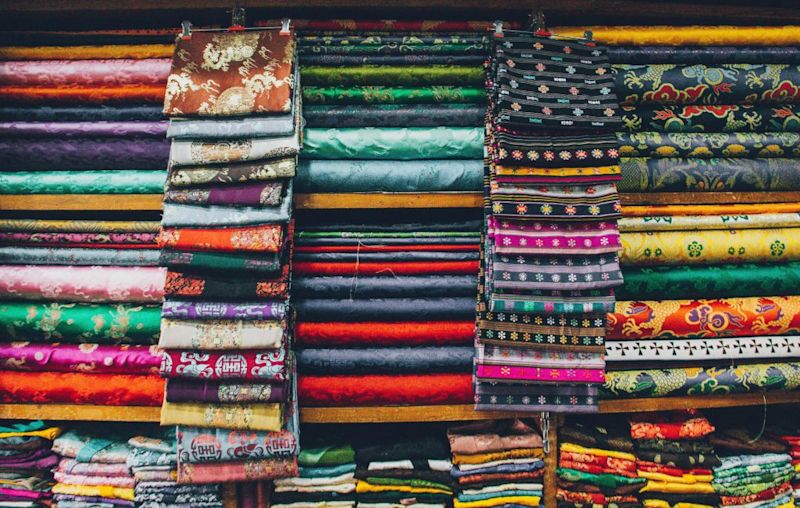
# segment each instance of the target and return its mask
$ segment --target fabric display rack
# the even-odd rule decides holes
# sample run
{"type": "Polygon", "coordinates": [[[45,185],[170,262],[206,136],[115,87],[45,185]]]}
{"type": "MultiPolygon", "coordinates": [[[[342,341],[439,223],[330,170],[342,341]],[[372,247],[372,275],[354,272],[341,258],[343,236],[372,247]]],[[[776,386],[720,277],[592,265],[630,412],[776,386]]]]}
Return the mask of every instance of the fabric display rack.
{"type": "Polygon", "coordinates": [[[75,0],[76,13],[47,0],[5,5],[24,22],[0,32],[0,481],[0,506],[372,508],[453,508],[615,506],[620,508],[793,507],[800,502],[800,199],[800,13],[782,7],[698,6],[681,21],[661,3],[628,2],[625,17],[605,2],[574,0],[537,6],[556,22],[506,0],[496,6],[431,0],[438,15],[416,13],[414,1],[388,8],[337,2],[277,2],[234,9],[230,27],[218,0],[143,2],[121,8],[99,0],[75,0]],[[54,16],[38,29],[31,19],[44,13],[54,16]]]}

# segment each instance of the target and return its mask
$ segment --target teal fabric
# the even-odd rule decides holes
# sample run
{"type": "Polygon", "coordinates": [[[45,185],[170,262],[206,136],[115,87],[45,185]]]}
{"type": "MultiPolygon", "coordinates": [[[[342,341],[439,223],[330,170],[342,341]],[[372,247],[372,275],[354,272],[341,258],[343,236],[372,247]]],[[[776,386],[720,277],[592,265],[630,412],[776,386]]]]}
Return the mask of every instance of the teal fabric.
{"type": "Polygon", "coordinates": [[[309,128],[304,131],[302,158],[312,159],[385,159],[408,160],[433,159],[481,159],[483,154],[483,128],[462,127],[402,128],[383,128],[368,127],[364,128],[309,128]]]}
{"type": "Polygon", "coordinates": [[[85,171],[0,171],[0,194],[159,194],[163,192],[166,176],[166,170],[117,170],[111,171],[95,170],[85,171]]]}
{"type": "Polygon", "coordinates": [[[356,463],[351,463],[349,464],[345,464],[333,466],[315,467],[299,467],[299,477],[306,478],[313,478],[334,477],[353,472],[356,470],[356,463]]]}
{"type": "Polygon", "coordinates": [[[304,193],[367,192],[417,192],[462,191],[478,192],[482,189],[483,163],[479,158],[475,160],[429,160],[421,161],[373,160],[302,160],[298,166],[295,184],[298,192],[304,193]]]}
{"type": "Polygon", "coordinates": [[[107,266],[159,266],[159,249],[123,249],[101,248],[76,248],[0,246],[0,263],[13,264],[52,265],[50,264],[88,266],[94,265],[107,266]]]}
{"type": "Polygon", "coordinates": [[[459,494],[457,497],[460,502],[471,502],[482,501],[492,499],[499,497],[524,496],[532,496],[539,497],[543,496],[543,492],[539,490],[532,491],[528,490],[513,490],[511,491],[496,492],[480,494],[473,494],[469,495],[465,494],[459,494]]]}

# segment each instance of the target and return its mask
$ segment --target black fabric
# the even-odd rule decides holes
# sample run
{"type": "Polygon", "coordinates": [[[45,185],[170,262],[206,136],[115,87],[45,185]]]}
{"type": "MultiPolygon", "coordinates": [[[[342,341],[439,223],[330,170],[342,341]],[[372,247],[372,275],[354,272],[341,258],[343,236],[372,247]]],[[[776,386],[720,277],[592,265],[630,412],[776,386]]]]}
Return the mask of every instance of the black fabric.
{"type": "Polygon", "coordinates": [[[327,322],[331,321],[346,322],[371,321],[404,321],[413,320],[417,321],[436,320],[468,320],[474,318],[475,306],[475,297],[464,297],[462,298],[446,298],[416,299],[394,298],[354,300],[332,300],[328,299],[296,300],[295,307],[298,320],[310,322],[327,322]]]}
{"type": "Polygon", "coordinates": [[[397,298],[469,297],[475,297],[477,285],[477,275],[444,275],[437,276],[363,277],[343,276],[321,277],[311,277],[295,276],[292,289],[293,296],[321,299],[397,298]]]}

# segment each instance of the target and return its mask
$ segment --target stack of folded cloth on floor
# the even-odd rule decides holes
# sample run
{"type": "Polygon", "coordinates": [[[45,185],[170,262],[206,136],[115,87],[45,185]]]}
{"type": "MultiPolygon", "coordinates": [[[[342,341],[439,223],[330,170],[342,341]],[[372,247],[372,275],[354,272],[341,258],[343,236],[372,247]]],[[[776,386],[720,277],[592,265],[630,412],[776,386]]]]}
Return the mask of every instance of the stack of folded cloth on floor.
{"type": "Polygon", "coordinates": [[[52,470],[58,463],[58,456],[51,451],[52,441],[60,434],[61,429],[54,427],[47,427],[41,420],[0,426],[0,507],[36,508],[50,506],[52,496],[51,489],[54,484],[52,470]]]}
{"type": "Polygon", "coordinates": [[[620,147],[622,178],[618,190],[628,199],[619,225],[623,246],[622,265],[625,284],[617,289],[618,307],[610,319],[606,357],[609,366],[603,397],[642,397],[740,392],[767,389],[797,389],[800,385],[800,365],[795,361],[800,350],[797,282],[800,278],[800,223],[796,193],[800,188],[796,169],[800,152],[799,94],[794,93],[800,83],[797,31],[788,32],[778,27],[757,27],[748,32],[720,27],[671,27],[665,40],[663,27],[591,27],[595,40],[608,44],[616,92],[623,104],[622,121],[617,137],[620,147]]]}
{"type": "Polygon", "coordinates": [[[187,507],[210,508],[219,508],[223,506],[220,485],[216,484],[190,485],[180,485],[176,482],[178,462],[174,429],[164,430],[162,437],[135,436],[128,440],[130,451],[127,460],[127,467],[133,475],[135,482],[134,492],[136,508],[180,508],[187,507]]]}
{"type": "Polygon", "coordinates": [[[707,419],[694,409],[667,413],[645,414],[631,416],[630,432],[636,448],[636,464],[638,476],[648,480],[640,492],[640,498],[644,506],[654,508],[668,508],[685,503],[713,507],[721,504],[712,482],[712,469],[721,465],[708,436],[716,429],[707,419]]]}
{"type": "Polygon", "coordinates": [[[719,455],[721,464],[713,468],[713,487],[720,497],[722,506],[741,506],[771,508],[778,507],[793,508],[795,504],[794,490],[792,484],[796,474],[792,461],[792,457],[787,453],[788,447],[784,442],[766,435],[762,432],[751,432],[745,428],[733,427],[718,430],[711,436],[710,441],[719,455]]]}
{"type": "Polygon", "coordinates": [[[131,450],[127,442],[130,436],[108,431],[101,434],[72,429],[65,432],[53,441],[53,451],[62,457],[54,473],[56,483],[52,488],[56,505],[62,508],[75,508],[88,505],[111,506],[119,508],[134,507],[134,478],[128,468],[127,463],[131,450]]]}
{"type": "Polygon", "coordinates": [[[532,424],[519,420],[490,421],[450,428],[447,432],[453,464],[451,473],[456,483],[454,504],[456,508],[478,508],[504,506],[523,506],[534,507],[543,506],[543,485],[541,480],[544,469],[542,437],[532,424]]]}
{"type": "Polygon", "coordinates": [[[295,272],[293,291],[297,319],[296,334],[300,398],[305,406],[469,403],[472,398],[470,372],[473,354],[470,344],[473,337],[479,218],[470,210],[442,210],[434,214],[409,210],[398,216],[396,212],[299,214],[297,243],[293,265],[295,272]]]}
{"type": "Polygon", "coordinates": [[[634,507],[641,506],[636,494],[646,481],[638,477],[636,457],[633,453],[634,449],[630,436],[629,426],[626,421],[618,418],[606,418],[601,422],[581,420],[569,423],[560,429],[559,441],[560,445],[557,475],[558,489],[556,497],[559,508],[586,506],[601,506],[634,507]]]}
{"type": "Polygon", "coordinates": [[[388,429],[385,435],[365,440],[356,446],[357,506],[361,508],[399,508],[403,506],[418,506],[422,508],[443,508],[451,504],[453,497],[453,490],[450,472],[452,465],[450,461],[447,441],[441,432],[405,432],[388,429]]]}
{"type": "Polygon", "coordinates": [[[476,348],[476,408],[538,411],[597,412],[597,390],[604,380],[604,354],[605,313],[614,310],[614,287],[623,283],[617,253],[620,248],[616,219],[622,214],[615,182],[619,180],[618,143],[611,129],[619,124],[618,107],[605,50],[594,43],[535,36],[528,33],[512,33],[496,39],[487,78],[490,94],[486,139],[487,161],[485,180],[486,237],[483,250],[476,348]]]}
{"type": "Polygon", "coordinates": [[[162,376],[169,378],[160,420],[163,425],[179,425],[177,483],[207,483],[262,480],[296,474],[296,398],[291,396],[292,362],[289,354],[291,335],[287,311],[290,280],[292,183],[298,150],[300,113],[293,33],[271,29],[247,32],[199,31],[177,40],[163,110],[171,119],[168,134],[172,139],[167,187],[160,236],[161,264],[168,268],[159,345],[166,350],[161,367],[162,376]],[[236,431],[254,431],[245,438],[255,446],[243,454],[237,454],[236,431]],[[220,56],[220,62],[208,62],[209,51],[220,56]]]}
{"type": "Polygon", "coordinates": [[[297,477],[274,480],[274,490],[270,499],[272,508],[353,508],[356,502],[355,453],[351,444],[331,444],[329,440],[327,443],[303,448],[298,456],[299,472],[297,477]]]}
{"type": "MultiPolygon", "coordinates": [[[[132,31],[54,33],[45,32],[5,34],[8,39],[0,50],[0,162],[5,170],[0,175],[0,194],[161,194],[164,180],[164,166],[170,145],[163,139],[167,124],[162,120],[159,104],[163,99],[172,48],[168,42],[174,37],[165,31],[152,30],[139,33],[132,31]]],[[[23,257],[41,264],[49,245],[21,248],[2,247],[1,257],[23,257]]],[[[78,245],[70,249],[75,257],[92,257],[78,245]]],[[[103,260],[114,256],[105,250],[94,254],[103,260]]]]}
{"type": "Polygon", "coordinates": [[[774,437],[787,445],[787,451],[793,460],[791,462],[796,472],[794,477],[791,481],[793,491],[796,503],[800,498],[800,433],[797,424],[789,423],[783,423],[777,428],[771,429],[771,433],[774,437]]]}

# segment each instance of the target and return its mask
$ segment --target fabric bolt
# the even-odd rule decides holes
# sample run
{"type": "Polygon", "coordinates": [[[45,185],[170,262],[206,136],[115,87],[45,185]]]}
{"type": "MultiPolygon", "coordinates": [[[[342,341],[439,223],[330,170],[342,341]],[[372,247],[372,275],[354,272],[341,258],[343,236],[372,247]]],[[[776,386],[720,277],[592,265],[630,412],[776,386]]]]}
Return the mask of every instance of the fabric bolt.
{"type": "Polygon", "coordinates": [[[297,170],[296,186],[298,192],[311,193],[352,192],[410,192],[475,191],[480,190],[482,166],[478,156],[473,160],[449,160],[445,159],[429,160],[389,161],[351,160],[301,160],[297,170]]]}
{"type": "Polygon", "coordinates": [[[573,368],[589,370],[596,369],[603,369],[605,365],[603,355],[598,353],[543,351],[518,347],[504,347],[492,345],[478,344],[475,348],[475,359],[478,364],[485,365],[528,367],[547,369],[573,368]]]}
{"type": "Polygon", "coordinates": [[[165,82],[169,71],[169,59],[152,59],[59,60],[5,61],[0,64],[0,86],[50,86],[73,85],[98,85],[161,84],[165,82]]]}
{"type": "Polygon", "coordinates": [[[288,114],[263,117],[249,117],[245,119],[226,119],[216,118],[212,120],[199,118],[195,119],[186,119],[174,118],[170,120],[166,133],[168,138],[173,139],[248,138],[289,136],[294,132],[295,126],[294,115],[288,114]]]}
{"type": "Polygon", "coordinates": [[[228,164],[224,165],[169,167],[167,180],[170,188],[177,188],[221,184],[226,185],[231,184],[274,180],[278,178],[291,177],[295,175],[296,161],[294,157],[289,157],[249,162],[228,164]]]}
{"type": "MultiPolygon", "coordinates": [[[[303,107],[303,116],[309,128],[346,128],[369,127],[474,127],[482,124],[486,109],[478,104],[458,103],[440,103],[419,105],[388,104],[348,105],[309,105],[303,107]]],[[[0,119],[3,112],[0,108],[0,119]]]]}
{"type": "Polygon", "coordinates": [[[407,65],[448,65],[471,66],[483,64],[485,59],[482,55],[472,54],[415,54],[411,53],[403,54],[339,54],[321,53],[311,54],[305,53],[303,57],[303,65],[325,66],[378,65],[388,66],[407,65]]]}
{"type": "Polygon", "coordinates": [[[188,38],[178,40],[167,84],[167,91],[164,101],[164,114],[171,116],[228,116],[258,113],[277,113],[290,111],[294,79],[292,64],[295,53],[294,36],[280,34],[275,30],[246,32],[195,32],[188,38]]]}
{"type": "Polygon", "coordinates": [[[343,105],[348,104],[426,104],[449,103],[483,103],[486,99],[485,91],[481,88],[442,85],[425,87],[407,87],[399,88],[383,86],[322,87],[304,86],[302,91],[304,104],[312,105],[329,104],[343,105]]]}
{"type": "Polygon", "coordinates": [[[174,48],[172,44],[109,44],[107,45],[89,45],[53,46],[40,45],[34,46],[5,46],[0,53],[0,60],[91,60],[114,59],[140,59],[169,58],[172,54],[174,48]]]}
{"type": "Polygon", "coordinates": [[[487,311],[485,306],[481,305],[478,310],[478,325],[477,333],[481,343],[513,347],[518,344],[522,346],[535,345],[546,349],[559,349],[561,344],[569,345],[571,349],[577,352],[602,352],[606,325],[606,314],[598,314],[581,316],[577,314],[548,315],[543,313],[532,315],[526,313],[506,312],[495,313],[487,311]]]}
{"type": "Polygon", "coordinates": [[[172,203],[164,203],[162,221],[163,227],[191,227],[195,228],[214,227],[230,227],[269,224],[284,223],[289,221],[292,204],[292,192],[290,184],[286,192],[286,196],[278,207],[231,207],[211,205],[187,205],[172,203]]]}
{"type": "Polygon", "coordinates": [[[99,374],[48,372],[16,372],[6,371],[0,378],[0,400],[4,403],[16,403],[23,399],[29,403],[50,404],[60,403],[67,404],[89,404],[115,406],[159,406],[163,397],[164,381],[154,376],[143,376],[123,374],[99,374]]]}
{"type": "Polygon", "coordinates": [[[647,45],[645,46],[617,46],[608,48],[609,59],[615,63],[638,64],[645,64],[653,62],[675,64],[770,63],[775,64],[800,63],[800,54],[796,47],[788,46],[694,46],[685,46],[647,45]]]}
{"type": "Polygon", "coordinates": [[[773,105],[762,104],[748,105],[723,104],[717,105],[657,105],[653,104],[634,107],[623,107],[621,112],[622,120],[622,130],[631,133],[646,131],[669,133],[716,132],[732,133],[749,132],[756,133],[781,132],[800,132],[800,118],[797,107],[793,104],[773,105]]]}
{"type": "Polygon", "coordinates": [[[210,251],[160,250],[159,265],[179,270],[185,269],[190,270],[216,270],[223,269],[240,270],[270,273],[279,272],[282,266],[282,253],[267,253],[240,251],[233,253],[229,251],[210,251]]]}
{"type": "Polygon", "coordinates": [[[450,373],[471,371],[473,352],[472,347],[414,347],[410,348],[349,349],[301,349],[297,351],[297,365],[301,374],[360,374],[409,373],[416,372],[425,373],[446,372],[450,373]]]}
{"type": "Polygon", "coordinates": [[[466,345],[471,343],[474,333],[474,322],[468,319],[461,321],[441,321],[397,322],[380,321],[364,322],[296,322],[294,329],[294,342],[299,347],[323,347],[335,345],[345,347],[389,346],[419,346],[423,345],[450,346],[466,345]]]}
{"type": "Polygon", "coordinates": [[[531,255],[552,254],[590,254],[615,253],[621,250],[620,236],[615,223],[608,221],[595,222],[583,221],[577,224],[566,221],[562,222],[552,222],[540,220],[532,221],[520,221],[490,218],[488,224],[488,236],[493,239],[495,252],[503,254],[527,254],[531,255]]]}
{"type": "Polygon", "coordinates": [[[296,301],[295,308],[299,322],[327,322],[331,321],[348,322],[360,322],[378,320],[389,322],[397,321],[424,320],[473,319],[475,304],[474,297],[448,298],[419,299],[395,298],[351,300],[325,299],[304,299],[296,301]]]}
{"type": "MultiPolygon", "coordinates": [[[[530,166],[537,169],[574,168],[593,168],[616,165],[618,161],[620,152],[617,140],[613,134],[561,136],[532,135],[527,132],[519,132],[499,128],[493,135],[496,147],[495,161],[504,166],[530,166]]],[[[518,168],[508,168],[509,171],[518,168]]]]}
{"type": "Polygon", "coordinates": [[[0,246],[0,262],[11,265],[62,265],[85,266],[158,266],[159,252],[155,249],[132,249],[122,250],[118,249],[53,247],[10,247],[0,246]]]}
{"type": "Polygon", "coordinates": [[[571,314],[603,313],[612,311],[614,307],[614,295],[613,290],[599,289],[601,290],[575,291],[547,291],[533,290],[525,293],[500,290],[492,292],[488,299],[488,311],[498,313],[542,313],[571,314]]]}
{"type": "Polygon", "coordinates": [[[464,261],[420,262],[415,261],[401,262],[384,262],[374,263],[357,261],[353,262],[298,262],[293,262],[293,272],[298,275],[351,276],[425,275],[430,274],[454,275],[476,273],[478,266],[478,261],[464,261]]]}
{"type": "Polygon", "coordinates": [[[193,401],[212,402],[278,402],[286,400],[286,391],[283,383],[265,384],[249,383],[236,380],[232,382],[222,382],[206,380],[196,381],[186,379],[172,378],[167,382],[165,395],[165,399],[172,402],[189,402],[193,401]]]}
{"type": "MultiPolygon", "coordinates": [[[[6,219],[0,219],[0,229],[5,236],[10,232],[18,232],[27,234],[31,236],[52,233],[94,233],[99,235],[119,233],[147,234],[145,243],[152,243],[154,238],[153,234],[158,233],[160,226],[159,221],[120,221],[110,220],[106,221],[98,220],[61,220],[31,219],[6,219]]],[[[127,243],[118,237],[111,237],[112,243],[127,243]]],[[[90,237],[80,237],[80,242],[91,242],[90,237]]],[[[76,241],[70,238],[69,242],[76,241]]],[[[20,239],[14,238],[15,242],[20,239]]],[[[4,235],[2,239],[7,239],[4,235]]]]}
{"type": "MultiPolygon", "coordinates": [[[[314,298],[345,298],[349,299],[403,297],[409,298],[420,297],[429,298],[455,296],[474,296],[477,280],[474,275],[437,275],[415,275],[388,277],[370,277],[356,278],[345,276],[294,276],[292,283],[292,291],[295,296],[314,298]]],[[[363,258],[364,253],[358,253],[355,262],[369,261],[363,258]]],[[[302,260],[296,254],[294,260],[302,260]]]]}
{"type": "Polygon", "coordinates": [[[759,214],[721,215],[680,215],[676,216],[660,215],[637,217],[623,217],[618,223],[621,232],[639,232],[669,230],[682,231],[688,231],[722,229],[758,229],[800,227],[800,213],[761,213],[759,214]]]}
{"type": "Polygon", "coordinates": [[[169,157],[170,165],[174,167],[203,165],[226,164],[257,161],[268,159],[289,157],[297,154],[300,148],[299,141],[299,132],[283,137],[265,138],[206,140],[172,140],[169,157]]]}
{"type": "Polygon", "coordinates": [[[163,353],[160,368],[161,377],[175,378],[219,380],[276,381],[282,381],[286,379],[286,354],[284,348],[267,352],[207,352],[168,350],[163,353]]]}
{"type": "Polygon", "coordinates": [[[230,462],[223,462],[199,464],[182,463],[178,465],[178,483],[197,484],[227,482],[241,482],[279,478],[297,475],[297,464],[295,458],[283,458],[281,459],[270,459],[254,461],[230,462]]]}
{"type": "Polygon", "coordinates": [[[516,366],[509,366],[487,365],[477,364],[476,369],[476,376],[481,379],[504,381],[514,381],[568,383],[599,383],[604,381],[603,369],[563,369],[553,368],[545,369],[516,366]]]}
{"type": "Polygon", "coordinates": [[[276,349],[282,346],[287,325],[278,321],[237,320],[221,319],[199,321],[165,318],[161,322],[161,333],[158,346],[164,349],[236,350],[247,349],[276,349]]]}
{"type": "Polygon", "coordinates": [[[205,302],[196,302],[169,300],[163,303],[161,312],[163,318],[195,320],[237,319],[246,320],[283,320],[286,316],[286,305],[282,302],[247,303],[205,302]]]}
{"type": "Polygon", "coordinates": [[[244,228],[207,229],[171,228],[162,228],[158,238],[159,246],[182,250],[240,251],[238,250],[253,251],[278,252],[283,238],[283,226],[275,224],[262,225],[244,228]]]}
{"type": "Polygon", "coordinates": [[[309,407],[320,406],[349,406],[411,404],[419,404],[423,402],[427,405],[452,404],[468,404],[473,400],[471,374],[435,374],[413,375],[396,374],[391,375],[325,376],[301,376],[298,380],[298,392],[301,405],[309,407]]]}
{"type": "Polygon", "coordinates": [[[208,429],[179,426],[177,432],[177,450],[179,463],[190,463],[217,462],[227,460],[235,461],[283,457],[296,454],[298,446],[297,440],[291,432],[285,431],[268,433],[256,432],[227,431],[222,429],[208,429]]]}
{"type": "Polygon", "coordinates": [[[491,262],[492,274],[492,287],[506,289],[566,289],[578,290],[617,286],[622,282],[622,275],[620,271],[617,256],[549,257],[498,256],[494,255],[491,262]]]}
{"type": "Polygon", "coordinates": [[[6,299],[70,301],[79,302],[113,302],[160,303],[164,290],[164,271],[156,267],[106,267],[98,266],[80,267],[72,266],[0,265],[0,294],[6,299]]]}
{"type": "Polygon", "coordinates": [[[306,128],[303,133],[303,148],[302,157],[312,159],[380,159],[409,160],[436,159],[480,159],[482,155],[481,142],[483,131],[479,128],[457,127],[436,127],[430,128],[414,127],[390,128],[386,127],[378,128],[368,127],[366,128],[342,128],[332,129],[306,128]]]}
{"type": "Polygon", "coordinates": [[[775,214],[796,213],[798,208],[794,203],[782,202],[766,202],[760,203],[734,203],[717,205],[709,204],[685,205],[677,207],[664,204],[644,205],[625,205],[625,214],[628,219],[661,216],[668,216],[673,218],[679,215],[685,215],[699,217],[718,215],[740,216],[750,214],[775,214]],[[680,213],[676,214],[679,207],[680,213]]]}
{"type": "Polygon", "coordinates": [[[107,233],[57,232],[28,232],[20,231],[15,233],[13,223],[10,228],[0,233],[0,244],[24,245],[48,244],[52,245],[65,244],[81,244],[85,246],[94,245],[102,246],[105,244],[154,246],[156,242],[156,234],[148,232],[111,232],[107,233]]]}
{"type": "Polygon", "coordinates": [[[274,403],[262,404],[225,404],[163,401],[161,413],[161,425],[187,425],[208,428],[219,428],[226,429],[275,432],[281,430],[283,409],[281,404],[274,403]]]}
{"type": "MultiPolygon", "coordinates": [[[[387,85],[392,86],[405,86],[438,85],[480,86],[483,82],[483,69],[479,66],[434,65],[430,66],[391,66],[387,65],[349,66],[336,69],[311,65],[304,65],[301,71],[303,86],[387,85]]],[[[298,45],[304,46],[311,41],[305,36],[298,45]]]]}
{"type": "Polygon", "coordinates": [[[156,138],[162,138],[166,130],[166,123],[155,121],[127,121],[97,122],[32,122],[20,121],[18,122],[0,122],[0,135],[7,137],[64,137],[75,138],[128,137],[135,138],[139,137],[156,138]]]}
{"type": "Polygon", "coordinates": [[[27,171],[74,170],[163,170],[168,159],[169,145],[164,140],[143,138],[135,139],[99,139],[23,138],[25,139],[3,138],[0,142],[0,162],[4,167],[27,171]]]}
{"type": "Polygon", "coordinates": [[[0,86],[0,104],[16,105],[21,104],[27,105],[46,104],[107,104],[136,102],[149,103],[159,103],[164,91],[164,85],[131,84],[133,85],[96,86],[0,86]]]}
{"type": "Polygon", "coordinates": [[[165,201],[188,204],[234,206],[276,206],[282,201],[283,182],[278,181],[261,183],[261,182],[206,188],[167,189],[164,197],[165,201]]]}
{"type": "Polygon", "coordinates": [[[690,409],[683,411],[664,412],[652,415],[639,414],[631,417],[631,438],[635,440],[642,439],[665,439],[669,440],[692,439],[698,439],[713,433],[716,429],[699,411],[690,409]]]}
{"type": "Polygon", "coordinates": [[[207,274],[201,275],[168,271],[166,275],[166,281],[163,289],[164,295],[170,299],[190,300],[194,299],[210,301],[218,301],[222,299],[229,301],[239,301],[270,300],[285,297],[288,290],[287,273],[282,273],[274,278],[254,277],[250,275],[207,274]]]}
{"type": "Polygon", "coordinates": [[[161,360],[161,355],[155,347],[141,346],[106,346],[102,345],[36,344],[14,342],[14,343],[0,345],[0,363],[4,370],[30,371],[70,372],[109,374],[150,375],[158,373],[161,360]]]}
{"type": "Polygon", "coordinates": [[[552,30],[559,35],[581,37],[586,29],[592,29],[594,39],[612,47],[629,45],[638,46],[656,45],[673,46],[723,46],[727,45],[744,46],[770,46],[795,45],[798,39],[797,27],[791,26],[732,26],[728,25],[708,26],[681,26],[679,30],[672,26],[657,25],[643,26],[630,25],[626,26],[559,27],[553,27],[552,30]]]}
{"type": "Polygon", "coordinates": [[[705,159],[713,157],[746,158],[779,158],[798,154],[800,142],[800,137],[797,133],[779,132],[755,133],[746,132],[728,133],[674,133],[642,132],[640,133],[618,133],[617,138],[620,145],[619,150],[622,157],[689,158],[700,158],[705,159]]]}
{"type": "Polygon", "coordinates": [[[317,262],[336,262],[361,260],[366,262],[415,261],[463,261],[480,259],[478,250],[473,252],[421,251],[395,251],[373,252],[295,252],[293,258],[298,261],[317,262]]]}

